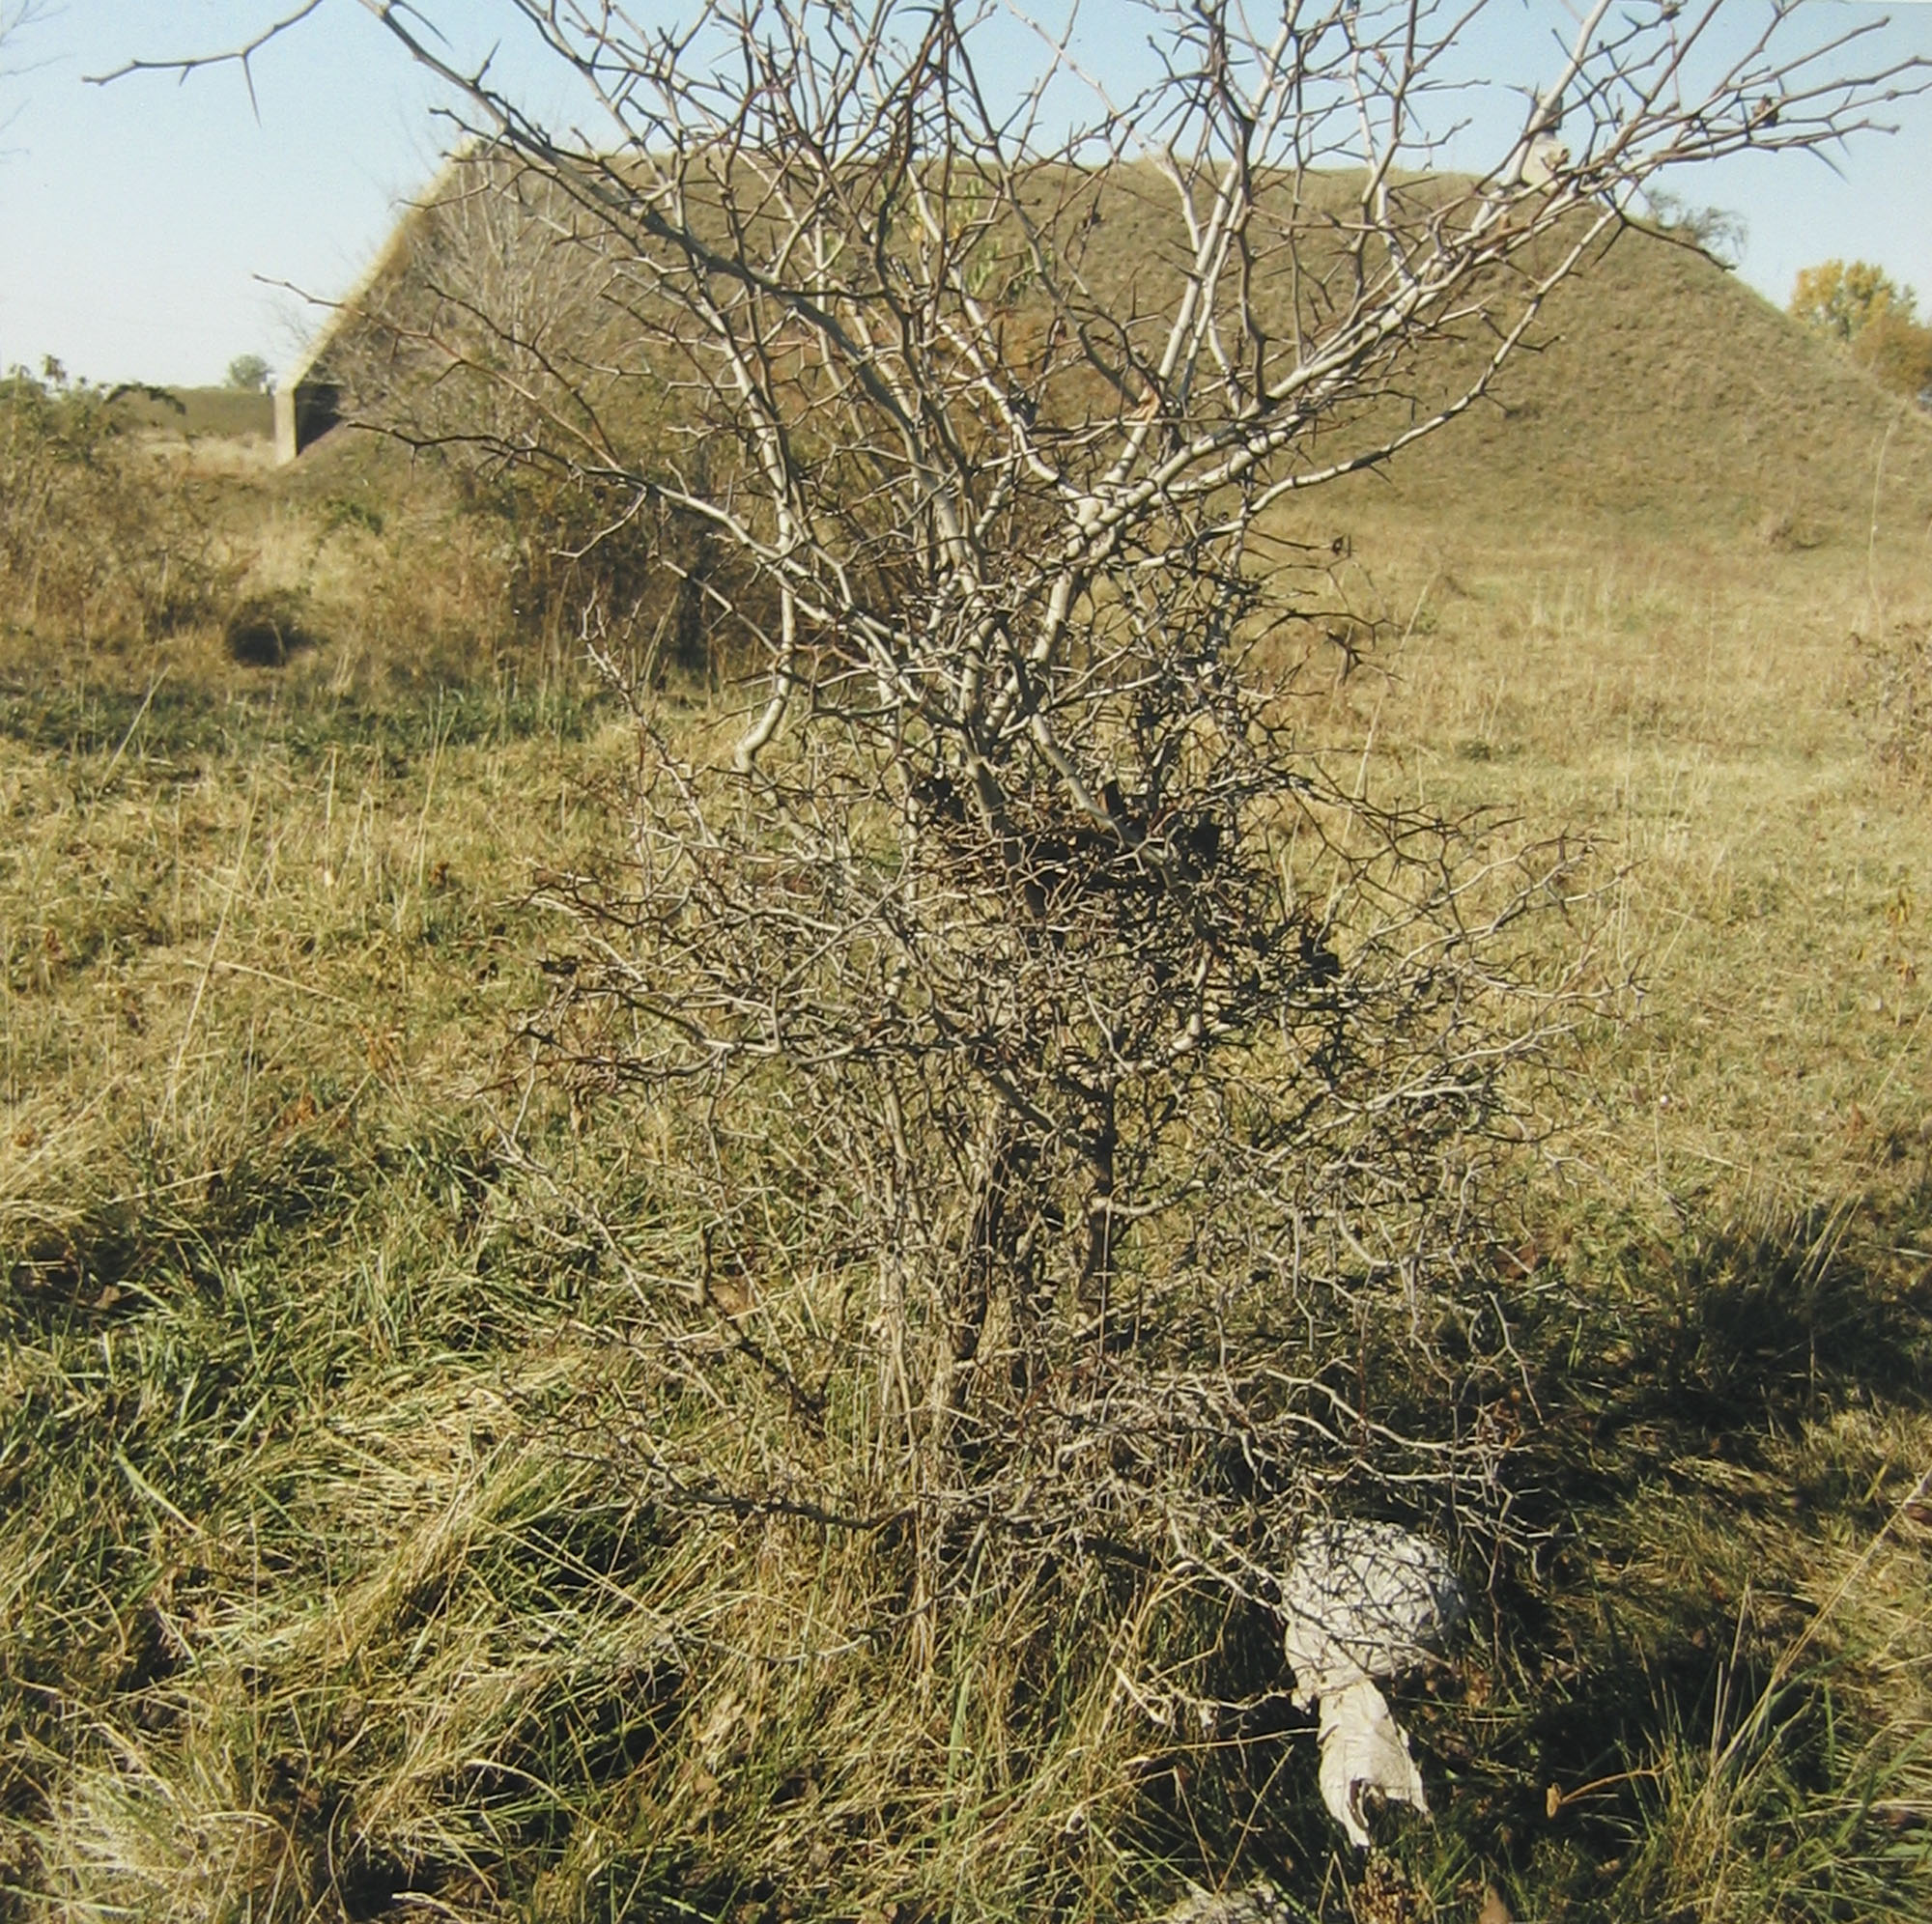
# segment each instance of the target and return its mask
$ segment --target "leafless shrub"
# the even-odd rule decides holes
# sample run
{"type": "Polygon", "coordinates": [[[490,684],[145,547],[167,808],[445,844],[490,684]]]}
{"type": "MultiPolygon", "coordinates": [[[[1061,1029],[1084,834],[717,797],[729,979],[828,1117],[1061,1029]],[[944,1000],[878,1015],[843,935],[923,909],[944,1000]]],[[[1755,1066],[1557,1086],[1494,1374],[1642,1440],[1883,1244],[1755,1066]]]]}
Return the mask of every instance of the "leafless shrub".
{"type": "MultiPolygon", "coordinates": [[[[594,641],[634,675],[660,676],[670,666],[694,677],[730,664],[734,651],[719,611],[759,588],[707,522],[660,498],[639,499],[632,475],[661,468],[673,404],[652,382],[608,245],[551,182],[490,148],[459,155],[406,217],[378,269],[339,314],[316,366],[342,417],[456,465],[516,528],[511,600],[522,626],[549,640],[594,641]],[[585,467],[569,457],[568,445],[587,425],[623,452],[623,466],[585,467]]],[[[692,455],[702,475],[710,459],[700,444],[692,455]]]]}
{"type": "Polygon", "coordinates": [[[1523,1084],[1590,980],[1576,952],[1524,921],[1578,888],[1568,851],[1498,852],[1485,831],[1378,804],[1300,732],[1280,632],[1325,606],[1326,556],[1284,540],[1275,510],[1305,492],[1387,460],[1463,411],[1662,168],[1745,150],[1810,148],[1862,125],[1919,70],[1857,71],[1858,30],[1819,46],[1784,8],[1738,36],[1727,0],[1584,12],[1480,177],[1418,173],[1485,86],[1465,77],[1467,13],[1344,0],[1264,18],[1221,0],[1151,7],[1149,79],[1118,100],[1078,72],[1065,39],[997,6],[703,5],[678,29],[521,0],[515,12],[595,112],[595,137],[565,134],[440,50],[431,9],[373,11],[469,106],[479,141],[426,307],[376,329],[423,393],[420,437],[463,439],[606,504],[605,541],[660,515],[705,531],[738,578],[675,569],[759,680],[727,767],[694,750],[641,693],[625,857],[551,887],[583,938],[535,1035],[544,1073],[644,1118],[644,1222],[603,1226],[637,1285],[641,1377],[626,1465],[662,1501],[882,1533],[911,1546],[900,1621],[924,1664],[968,1587],[1092,1553],[1263,1596],[1295,1518],[1335,1504],[1507,1526],[1509,1327],[1475,1258],[1489,1173],[1528,1129],[1523,1084]],[[702,1357],[747,1372],[730,1398],[702,1357]]]}

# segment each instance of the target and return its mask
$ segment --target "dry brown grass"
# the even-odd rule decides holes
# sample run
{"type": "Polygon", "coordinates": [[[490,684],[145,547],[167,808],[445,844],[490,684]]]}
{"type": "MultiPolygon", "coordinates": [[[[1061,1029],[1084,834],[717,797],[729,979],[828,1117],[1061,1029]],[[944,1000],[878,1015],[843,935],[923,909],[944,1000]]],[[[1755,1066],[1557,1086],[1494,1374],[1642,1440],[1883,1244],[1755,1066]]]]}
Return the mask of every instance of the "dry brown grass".
{"type": "Polygon", "coordinates": [[[1592,1055],[1590,1113],[1567,1146],[1625,1192],[1647,1186],[1662,1201],[1725,1187],[1760,1205],[1787,1206],[1853,1185],[1877,1158],[1916,1153],[1931,1092],[1918,1024],[1924,1003],[1932,833],[1918,781],[1875,750],[1879,668],[1857,637],[1885,623],[1910,634],[1926,608],[1925,541],[1887,528],[1875,562],[1846,544],[1803,554],[1744,543],[1704,547],[1580,532],[1521,542],[1452,534],[1386,514],[1358,523],[1357,549],[1382,558],[1378,581],[1397,626],[1391,647],[1326,700],[1321,726],[1372,741],[1385,782],[1450,810],[1478,806],[1594,837],[1620,872],[1605,941],[1642,994],[1635,1021],[1592,1055]]]}

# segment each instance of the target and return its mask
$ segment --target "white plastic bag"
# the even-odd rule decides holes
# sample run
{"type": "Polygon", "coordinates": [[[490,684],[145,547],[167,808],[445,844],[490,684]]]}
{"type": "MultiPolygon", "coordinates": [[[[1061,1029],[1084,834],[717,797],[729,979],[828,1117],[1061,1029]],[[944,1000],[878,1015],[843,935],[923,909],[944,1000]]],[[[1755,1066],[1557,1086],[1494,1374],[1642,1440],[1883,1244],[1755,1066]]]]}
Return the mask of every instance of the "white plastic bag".
{"type": "Polygon", "coordinates": [[[1304,1708],[1319,1707],[1321,1756],[1319,1782],[1324,1803],[1357,1849],[1370,1847],[1364,1800],[1370,1793],[1427,1814],[1426,1793],[1404,1732],[1374,1680],[1394,1678],[1429,1659],[1466,1613],[1465,1598],[1441,1549],[1394,1524],[1336,1521],[1314,1526],[1303,1534],[1283,1586],[1284,1647],[1295,1680],[1295,1700],[1304,1708]]]}

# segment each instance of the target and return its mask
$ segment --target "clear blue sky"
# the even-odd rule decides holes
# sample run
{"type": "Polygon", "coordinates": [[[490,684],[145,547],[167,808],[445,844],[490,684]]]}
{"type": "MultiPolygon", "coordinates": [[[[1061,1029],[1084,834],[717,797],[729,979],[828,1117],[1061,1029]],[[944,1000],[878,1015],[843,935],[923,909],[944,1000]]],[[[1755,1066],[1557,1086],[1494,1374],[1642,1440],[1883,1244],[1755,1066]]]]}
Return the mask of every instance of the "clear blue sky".
{"type": "MultiPolygon", "coordinates": [[[[276,0],[43,0],[48,10],[0,54],[0,366],[52,354],[88,379],[213,383],[235,354],[252,351],[283,365],[316,311],[269,283],[285,283],[326,298],[343,293],[389,230],[397,205],[430,178],[447,135],[433,118],[434,91],[355,0],[336,0],[255,62],[258,122],[238,70],[218,68],[186,80],[141,74],[99,89],[82,79],[128,60],[224,45],[283,10],[276,0]]],[[[1687,201],[1735,209],[1749,224],[1745,275],[1780,303],[1798,268],[1832,255],[1875,260],[1932,303],[1932,102],[1899,106],[1901,134],[1864,139],[1836,156],[1837,175],[1812,156],[1745,157],[1671,183],[1687,201]]],[[[1932,54],[1932,3],[1813,0],[1822,26],[1889,15],[1885,50],[1932,54]]],[[[1535,64],[1548,29],[1565,17],[1558,0],[1527,0],[1498,12],[1484,34],[1509,36],[1507,56],[1535,64]]],[[[1143,31],[1125,0],[1087,0],[1083,52],[1100,67],[1143,31]]],[[[439,11],[481,50],[505,22],[502,0],[455,0],[439,11]]],[[[502,60],[542,106],[545,80],[520,62],[512,30],[502,60]]],[[[643,11],[675,17],[673,0],[645,0],[643,11]]]]}

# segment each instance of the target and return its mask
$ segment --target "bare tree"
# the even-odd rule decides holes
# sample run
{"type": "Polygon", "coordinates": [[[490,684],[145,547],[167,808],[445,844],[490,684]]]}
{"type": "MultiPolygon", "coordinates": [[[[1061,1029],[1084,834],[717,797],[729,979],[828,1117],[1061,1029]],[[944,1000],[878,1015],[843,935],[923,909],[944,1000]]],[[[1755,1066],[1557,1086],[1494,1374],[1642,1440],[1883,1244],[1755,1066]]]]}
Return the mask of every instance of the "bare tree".
{"type": "Polygon", "coordinates": [[[5,44],[15,40],[21,31],[45,18],[48,11],[44,0],[10,0],[10,4],[0,8],[0,44],[5,44]]]}
{"type": "MultiPolygon", "coordinates": [[[[0,52],[18,45],[21,34],[47,16],[43,0],[10,0],[10,4],[0,5],[0,52]]],[[[0,82],[14,80],[25,69],[16,65],[0,65],[0,82]]],[[[10,125],[17,112],[17,107],[8,105],[0,109],[0,131],[10,125]]]]}
{"type": "Polygon", "coordinates": [[[1291,503],[1436,431],[1479,399],[1555,289],[1617,231],[1642,186],[1666,168],[1746,150],[1820,148],[1924,83],[1917,64],[1859,66],[1864,27],[1809,38],[1810,9],[1655,0],[1577,9],[1505,125],[1463,52],[1487,4],[1149,5],[1147,57],[1124,79],[1081,72],[1069,34],[995,4],[720,0],[661,30],[618,8],[516,0],[511,10],[586,103],[586,132],[543,121],[444,49],[433,8],[363,3],[451,89],[497,195],[568,270],[572,312],[452,291],[392,328],[438,380],[484,380],[496,409],[404,427],[564,472],[608,503],[607,532],[674,511],[737,558],[733,586],[699,580],[714,629],[758,672],[728,754],[712,758],[639,698],[639,761],[624,861],[551,891],[580,921],[584,953],[536,1033],[550,1072],[639,1105],[658,1179],[644,1226],[606,1227],[636,1280],[660,1399],[626,1447],[663,1499],[814,1517],[910,1542],[905,1622],[928,1664],[952,1598],[1005,1559],[1104,1555],[1264,1594],[1295,1519],[1337,1505],[1506,1525],[1510,1333],[1480,1259],[1485,1172],[1526,1132],[1522,1088],[1585,981],[1523,918],[1575,890],[1565,850],[1495,853],[1485,835],[1376,804],[1297,727],[1293,637],[1335,606],[1334,555],[1289,538],[1291,503]],[[1436,172],[1446,142],[1500,127],[1483,169],[1436,172]]]}

